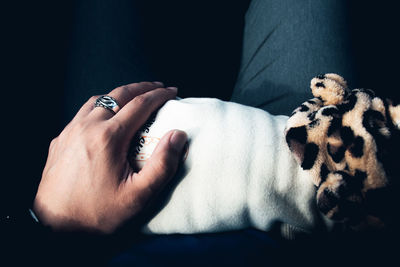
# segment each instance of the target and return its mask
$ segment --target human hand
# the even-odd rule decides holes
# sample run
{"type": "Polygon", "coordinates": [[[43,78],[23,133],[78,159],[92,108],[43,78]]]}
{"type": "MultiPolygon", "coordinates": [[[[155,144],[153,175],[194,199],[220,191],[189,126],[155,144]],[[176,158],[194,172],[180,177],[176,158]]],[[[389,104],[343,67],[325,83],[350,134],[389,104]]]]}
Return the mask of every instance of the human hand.
{"type": "Polygon", "coordinates": [[[153,112],[168,100],[176,97],[177,88],[164,88],[162,83],[141,82],[119,87],[107,94],[117,100],[121,109],[114,115],[111,111],[101,107],[95,108],[94,103],[98,96],[90,98],[82,107],[71,122],[67,125],[60,135],[51,142],[48,157],[34,203],[34,210],[40,221],[56,230],[78,230],[97,231],[105,233],[111,233],[123,223],[137,215],[174,175],[179,164],[187,137],[184,132],[176,130],[170,131],[162,138],[151,157],[143,168],[137,174],[128,163],[127,155],[132,138],[153,112]]]}

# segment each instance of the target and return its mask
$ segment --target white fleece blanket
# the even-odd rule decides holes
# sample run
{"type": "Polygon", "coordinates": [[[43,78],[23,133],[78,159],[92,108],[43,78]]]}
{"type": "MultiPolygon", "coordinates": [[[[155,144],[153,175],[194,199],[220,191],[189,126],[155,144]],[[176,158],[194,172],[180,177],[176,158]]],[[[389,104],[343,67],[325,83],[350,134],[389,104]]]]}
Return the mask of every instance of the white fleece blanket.
{"type": "Polygon", "coordinates": [[[177,183],[162,209],[148,222],[142,231],[157,234],[218,232],[252,227],[262,230],[269,230],[274,223],[280,222],[294,226],[306,232],[311,232],[316,229],[328,228],[332,225],[320,215],[315,204],[315,188],[311,181],[293,158],[284,139],[284,130],[288,116],[274,116],[262,110],[234,103],[207,98],[190,98],[168,101],[157,113],[154,122],[150,122],[142,133],[141,145],[137,148],[136,165],[143,166],[162,136],[171,129],[179,129],[185,131],[189,138],[189,146],[185,160],[175,179],[177,183]]]}

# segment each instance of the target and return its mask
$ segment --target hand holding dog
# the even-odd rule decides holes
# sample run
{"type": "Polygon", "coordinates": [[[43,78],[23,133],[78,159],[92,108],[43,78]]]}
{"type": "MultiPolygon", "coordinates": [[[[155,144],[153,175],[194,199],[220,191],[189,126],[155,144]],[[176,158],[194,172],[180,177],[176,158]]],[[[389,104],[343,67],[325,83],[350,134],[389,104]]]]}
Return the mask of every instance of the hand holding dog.
{"type": "Polygon", "coordinates": [[[138,215],[174,175],[177,169],[187,137],[184,132],[175,130],[168,132],[160,141],[152,156],[141,171],[137,173],[130,166],[127,159],[128,151],[132,138],[152,113],[167,101],[176,97],[177,88],[164,88],[163,84],[158,82],[142,82],[119,87],[107,94],[117,100],[121,109],[115,114],[104,108],[95,108],[94,103],[98,96],[91,97],[82,107],[74,118],[65,128],[58,137],[51,142],[48,156],[34,203],[34,210],[40,221],[56,230],[84,230],[108,233],[112,232],[126,221],[138,215]]]}

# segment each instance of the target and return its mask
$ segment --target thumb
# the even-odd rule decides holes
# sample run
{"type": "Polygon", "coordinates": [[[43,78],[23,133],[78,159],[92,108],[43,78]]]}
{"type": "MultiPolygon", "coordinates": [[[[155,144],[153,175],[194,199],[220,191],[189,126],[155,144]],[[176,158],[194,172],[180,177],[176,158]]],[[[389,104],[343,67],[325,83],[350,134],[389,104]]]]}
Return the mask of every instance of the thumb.
{"type": "Polygon", "coordinates": [[[162,190],[167,183],[175,174],[183,156],[185,145],[187,142],[187,136],[185,132],[178,130],[173,130],[164,135],[164,137],[159,142],[151,156],[146,162],[146,163],[140,172],[134,174],[126,181],[125,188],[126,193],[130,196],[130,201],[134,206],[142,208],[147,204],[149,200],[162,190]]]}

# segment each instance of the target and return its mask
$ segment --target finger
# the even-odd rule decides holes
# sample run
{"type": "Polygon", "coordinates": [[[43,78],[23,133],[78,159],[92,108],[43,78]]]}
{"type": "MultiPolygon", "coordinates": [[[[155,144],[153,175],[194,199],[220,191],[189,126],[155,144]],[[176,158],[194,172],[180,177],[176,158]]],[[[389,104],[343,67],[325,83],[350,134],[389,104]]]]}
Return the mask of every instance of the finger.
{"type": "Polygon", "coordinates": [[[159,88],[148,92],[138,96],[128,103],[110,120],[115,122],[119,125],[122,125],[125,132],[121,133],[125,141],[130,142],[132,138],[143,124],[147,121],[151,114],[164,104],[167,101],[176,97],[177,92],[177,88],[173,87],[166,88],[159,88]]]}
{"type": "Polygon", "coordinates": [[[185,132],[177,130],[174,130],[169,132],[162,138],[149,159],[146,163],[142,170],[125,181],[123,188],[124,192],[125,200],[137,207],[143,208],[148,202],[153,197],[159,193],[175,174],[184,152],[185,145],[187,142],[187,136],[185,132]]]}
{"type": "MultiPolygon", "coordinates": [[[[139,83],[134,83],[118,87],[113,90],[106,95],[113,97],[116,101],[120,109],[121,109],[130,101],[137,96],[147,92],[155,89],[164,87],[163,83],[159,82],[143,82],[139,83]]],[[[96,119],[106,120],[104,119],[109,119],[114,116],[114,113],[111,111],[101,107],[99,108],[94,108],[94,101],[93,104],[93,110],[90,115],[96,119]]]]}
{"type": "Polygon", "coordinates": [[[90,97],[80,109],[77,113],[74,118],[74,120],[79,119],[83,117],[85,117],[93,110],[94,106],[94,104],[97,98],[101,96],[100,95],[96,95],[91,97],[90,97]]]}

